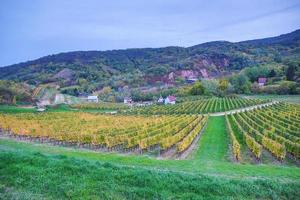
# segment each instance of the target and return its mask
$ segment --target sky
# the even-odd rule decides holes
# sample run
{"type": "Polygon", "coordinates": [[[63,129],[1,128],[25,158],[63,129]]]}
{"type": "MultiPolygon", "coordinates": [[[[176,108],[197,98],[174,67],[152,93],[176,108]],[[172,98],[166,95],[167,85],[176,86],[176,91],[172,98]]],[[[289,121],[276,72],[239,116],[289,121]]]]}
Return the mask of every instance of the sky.
{"type": "Polygon", "coordinates": [[[233,42],[275,36],[300,29],[300,0],[0,0],[0,67],[35,59],[48,55],[63,52],[83,50],[104,50],[151,47],[180,46],[186,47],[217,40],[225,40],[233,42]]]}

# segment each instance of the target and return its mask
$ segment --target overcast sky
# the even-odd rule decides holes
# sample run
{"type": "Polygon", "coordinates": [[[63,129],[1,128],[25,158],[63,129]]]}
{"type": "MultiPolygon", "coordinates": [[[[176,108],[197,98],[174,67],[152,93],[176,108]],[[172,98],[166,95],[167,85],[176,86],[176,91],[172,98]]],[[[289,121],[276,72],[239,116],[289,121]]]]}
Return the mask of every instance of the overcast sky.
{"type": "Polygon", "coordinates": [[[78,50],[102,50],[149,47],[180,46],[190,46],[205,42],[217,40],[239,41],[274,36],[293,31],[300,28],[300,0],[18,0],[0,0],[0,66],[8,65],[38,58],[45,55],[78,50]]]}

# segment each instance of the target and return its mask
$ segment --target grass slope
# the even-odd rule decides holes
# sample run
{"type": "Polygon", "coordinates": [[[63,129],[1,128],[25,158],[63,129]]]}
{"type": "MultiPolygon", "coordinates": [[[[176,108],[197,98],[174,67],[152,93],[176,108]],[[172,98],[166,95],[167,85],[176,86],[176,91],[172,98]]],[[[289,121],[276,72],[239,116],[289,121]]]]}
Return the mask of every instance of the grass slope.
{"type": "Polygon", "coordinates": [[[233,198],[242,199],[254,199],[258,198],[279,199],[295,199],[300,195],[300,191],[296,189],[300,187],[300,182],[291,182],[279,183],[273,180],[255,179],[229,179],[225,177],[214,177],[206,175],[194,174],[190,174],[179,172],[172,172],[120,166],[105,162],[95,162],[58,155],[47,155],[39,153],[12,151],[12,150],[0,151],[1,162],[0,163],[0,198],[3,199],[108,199],[194,199],[198,198],[213,199],[229,199],[233,198]]]}

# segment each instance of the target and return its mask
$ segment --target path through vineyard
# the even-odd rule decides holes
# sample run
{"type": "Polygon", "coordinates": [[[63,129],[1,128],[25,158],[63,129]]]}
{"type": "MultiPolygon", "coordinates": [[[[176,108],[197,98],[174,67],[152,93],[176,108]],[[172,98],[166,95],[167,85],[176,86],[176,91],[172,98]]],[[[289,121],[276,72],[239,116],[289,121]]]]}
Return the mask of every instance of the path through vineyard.
{"type": "Polygon", "coordinates": [[[211,117],[209,118],[207,126],[200,140],[198,145],[198,149],[195,153],[194,159],[205,162],[224,161],[226,160],[226,157],[228,149],[229,140],[228,136],[226,132],[225,122],[225,118],[223,116],[220,116],[216,117],[211,117]]]}
{"type": "Polygon", "coordinates": [[[211,113],[210,116],[224,116],[226,114],[232,114],[242,112],[253,110],[257,108],[260,108],[273,105],[273,104],[280,103],[277,101],[274,101],[270,102],[262,104],[251,106],[243,108],[236,109],[227,111],[225,112],[221,112],[211,113]]]}

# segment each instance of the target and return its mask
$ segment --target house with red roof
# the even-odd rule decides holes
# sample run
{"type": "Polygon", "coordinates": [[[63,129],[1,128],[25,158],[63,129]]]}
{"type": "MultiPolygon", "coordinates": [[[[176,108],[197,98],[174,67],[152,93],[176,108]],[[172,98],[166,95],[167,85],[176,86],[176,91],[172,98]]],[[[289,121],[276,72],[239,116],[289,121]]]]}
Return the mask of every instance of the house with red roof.
{"type": "Polygon", "coordinates": [[[267,80],[268,79],[264,77],[260,77],[259,79],[258,77],[258,85],[260,86],[264,86],[266,84],[267,80]]]}
{"type": "Polygon", "coordinates": [[[164,103],[167,104],[175,104],[176,102],[176,97],[171,95],[169,95],[166,99],[165,97],[164,103]]]}

